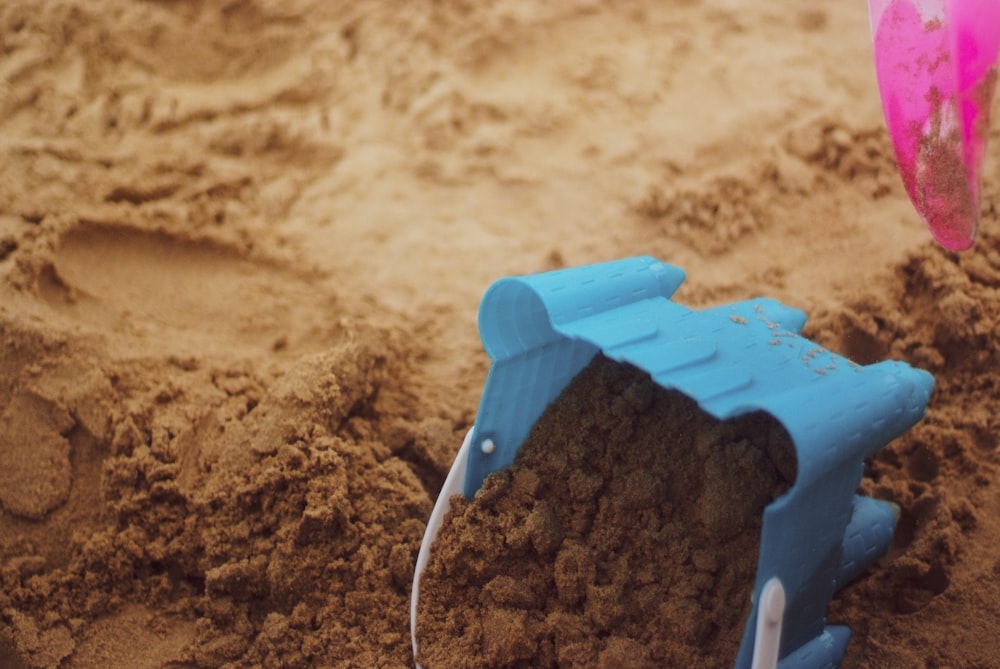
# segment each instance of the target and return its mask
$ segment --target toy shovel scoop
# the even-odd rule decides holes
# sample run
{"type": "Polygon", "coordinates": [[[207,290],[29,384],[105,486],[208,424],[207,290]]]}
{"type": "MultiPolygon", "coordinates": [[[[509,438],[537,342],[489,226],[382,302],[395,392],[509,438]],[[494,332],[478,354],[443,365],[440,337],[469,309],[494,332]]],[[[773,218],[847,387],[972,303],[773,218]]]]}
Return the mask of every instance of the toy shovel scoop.
{"type": "Polygon", "coordinates": [[[950,250],[964,250],[974,244],[979,215],[980,173],[987,140],[990,106],[995,87],[998,56],[1000,52],[1000,0],[869,0],[876,72],[885,117],[901,176],[911,201],[937,241],[950,250]]]}

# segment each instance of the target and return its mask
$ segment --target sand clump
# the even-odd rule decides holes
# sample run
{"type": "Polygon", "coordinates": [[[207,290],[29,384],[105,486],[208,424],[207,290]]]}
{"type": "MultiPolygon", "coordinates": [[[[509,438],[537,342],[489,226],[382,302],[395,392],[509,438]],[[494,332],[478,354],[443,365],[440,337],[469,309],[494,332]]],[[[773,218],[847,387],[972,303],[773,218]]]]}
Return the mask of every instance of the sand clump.
{"type": "Polygon", "coordinates": [[[754,579],[763,508],[792,484],[795,466],[791,441],[775,421],[756,415],[725,423],[715,420],[682,394],[661,389],[644,372],[599,356],[575,378],[539,419],[510,468],[490,476],[472,501],[457,497],[436,541],[422,581],[418,617],[419,659],[424,667],[589,667],[730,666],[740,646],[754,579]]]}
{"type": "Polygon", "coordinates": [[[131,660],[174,661],[180,666],[336,666],[343,658],[377,667],[393,656],[402,665],[408,651],[406,600],[413,559],[431,506],[420,477],[386,443],[406,448],[406,433],[396,424],[391,439],[381,435],[376,397],[395,364],[385,354],[392,347],[372,332],[348,336],[340,346],[302,361],[265,385],[252,377],[193,365],[171,370],[106,365],[102,368],[113,395],[130,392],[132,402],[89,424],[79,418],[83,405],[39,391],[31,405],[16,399],[7,405],[21,407],[24,431],[6,434],[5,449],[19,437],[31,443],[33,431],[62,428],[64,447],[79,456],[97,449],[104,462],[98,478],[103,514],[89,519],[87,532],[72,521],[96,501],[90,494],[71,495],[49,518],[49,529],[62,531],[62,537],[16,538],[10,532],[20,524],[43,516],[51,496],[48,487],[6,488],[0,606],[6,626],[0,634],[25,667],[51,667],[72,655],[71,666],[93,666],[101,640],[75,642],[87,619],[121,619],[104,633],[129,634],[128,626],[152,622],[166,632],[145,649],[132,647],[131,660]],[[194,417],[185,401],[198,395],[202,401],[194,417]],[[153,388],[144,385],[152,377],[161,379],[153,388]]]}

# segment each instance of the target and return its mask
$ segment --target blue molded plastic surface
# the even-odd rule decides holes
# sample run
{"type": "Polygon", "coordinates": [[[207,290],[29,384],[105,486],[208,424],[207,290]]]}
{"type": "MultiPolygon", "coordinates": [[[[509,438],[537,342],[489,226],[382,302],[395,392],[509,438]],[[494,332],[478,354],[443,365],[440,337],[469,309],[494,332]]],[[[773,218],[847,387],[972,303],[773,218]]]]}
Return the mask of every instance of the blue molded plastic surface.
{"type": "MultiPolygon", "coordinates": [[[[510,465],[538,417],[598,352],[646,371],[662,387],[680,390],[719,420],[761,410],[773,415],[790,434],[798,458],[797,479],[789,491],[765,508],[753,600],[772,575],[781,578],[787,597],[779,665],[782,669],[817,669],[839,665],[850,631],[825,625],[825,611],[834,592],[888,550],[895,524],[895,510],[889,505],[853,495],[862,477],[863,460],[922,419],[934,382],[930,374],[893,360],[862,367],[799,336],[806,314],[768,298],[695,311],[669,300],[685,278],[683,271],[648,256],[499,280],[485,293],[478,320],[483,343],[493,362],[484,390],[472,436],[465,492],[471,498],[489,473],[510,465]],[[489,439],[494,446],[489,453],[478,447],[489,439]]],[[[748,619],[736,668],[750,667],[757,607],[748,619]]]]}

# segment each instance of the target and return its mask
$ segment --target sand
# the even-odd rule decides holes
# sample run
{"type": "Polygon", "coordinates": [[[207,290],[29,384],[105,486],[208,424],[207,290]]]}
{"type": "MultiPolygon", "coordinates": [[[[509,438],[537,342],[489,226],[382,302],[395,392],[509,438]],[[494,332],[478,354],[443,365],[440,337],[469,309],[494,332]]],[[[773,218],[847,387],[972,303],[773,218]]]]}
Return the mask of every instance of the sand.
{"type": "Polygon", "coordinates": [[[10,0],[0,5],[0,613],[0,665],[16,668],[399,667],[411,664],[406,608],[411,564],[432,502],[475,411],[488,364],[477,337],[476,310],[484,289],[499,277],[647,253],[683,267],[690,277],[676,299],[694,307],[767,294],[808,312],[807,335],[861,362],[896,357],[934,371],[939,383],[926,420],[870,463],[864,489],[902,504],[903,514],[893,551],[834,602],[829,619],[855,629],[846,667],[1000,667],[995,339],[1000,309],[997,160],[986,158],[980,245],[958,258],[936,249],[908,201],[892,158],[878,100],[864,3],[649,2],[644,0],[373,2],[10,0]]]}
{"type": "Polygon", "coordinates": [[[749,613],[764,507],[791,487],[797,469],[793,443],[777,421],[763,413],[723,422],[702,411],[690,397],[659,387],[646,372],[599,355],[577,375],[537,421],[510,467],[488,477],[472,500],[455,495],[421,578],[417,626],[420,665],[453,669],[480,667],[594,667],[642,669],[698,666],[706,669],[732,667],[749,613]]]}

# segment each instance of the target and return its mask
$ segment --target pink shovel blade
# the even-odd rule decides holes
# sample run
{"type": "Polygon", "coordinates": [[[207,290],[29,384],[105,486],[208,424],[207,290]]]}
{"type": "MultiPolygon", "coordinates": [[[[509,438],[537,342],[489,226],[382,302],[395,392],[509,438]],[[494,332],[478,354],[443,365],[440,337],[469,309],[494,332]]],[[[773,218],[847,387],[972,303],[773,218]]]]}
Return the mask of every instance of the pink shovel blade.
{"type": "Polygon", "coordinates": [[[990,104],[995,90],[998,56],[1000,52],[1000,0],[869,0],[877,79],[887,125],[901,176],[911,201],[937,241],[949,250],[962,250],[973,246],[979,217],[980,175],[988,134],[990,104]]]}

